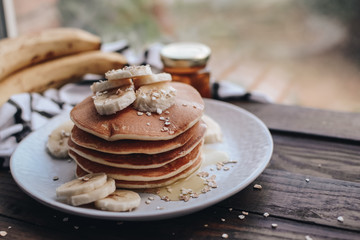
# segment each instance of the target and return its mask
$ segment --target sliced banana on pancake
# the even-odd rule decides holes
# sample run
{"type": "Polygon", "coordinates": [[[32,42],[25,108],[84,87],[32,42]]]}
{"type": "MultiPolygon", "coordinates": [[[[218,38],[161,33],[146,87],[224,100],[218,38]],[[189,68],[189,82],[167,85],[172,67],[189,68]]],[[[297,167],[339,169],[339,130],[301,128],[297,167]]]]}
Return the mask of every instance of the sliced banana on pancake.
{"type": "Polygon", "coordinates": [[[119,212],[130,211],[136,208],[140,205],[141,199],[138,193],[128,190],[116,190],[116,191],[112,193],[108,196],[105,198],[95,201],[95,207],[101,210],[112,211],[119,212]]]}
{"type": "Polygon", "coordinates": [[[82,177],[75,179],[60,186],[56,189],[56,195],[59,197],[70,197],[70,196],[82,194],[90,192],[102,186],[106,183],[107,179],[107,177],[105,173],[95,173],[93,174],[88,174],[82,177]]]}
{"type": "Polygon", "coordinates": [[[105,77],[110,81],[116,80],[118,79],[131,78],[146,75],[151,75],[152,73],[151,67],[148,65],[143,65],[139,66],[131,66],[125,67],[122,69],[112,70],[105,73],[105,77]]]}
{"type": "Polygon", "coordinates": [[[172,81],[172,77],[171,74],[167,73],[158,73],[160,74],[145,75],[132,78],[134,83],[136,89],[137,88],[141,86],[156,83],[161,82],[165,82],[172,81]]]}
{"type": "Polygon", "coordinates": [[[217,143],[222,141],[222,132],[219,124],[213,119],[207,115],[203,115],[202,118],[202,119],[205,123],[207,126],[206,132],[205,135],[205,144],[213,143],[217,143]]]}
{"type": "Polygon", "coordinates": [[[166,82],[161,82],[142,86],[136,91],[136,99],[133,104],[133,107],[137,110],[143,112],[156,112],[160,114],[165,110],[172,106],[175,102],[176,93],[176,89],[166,82]]]}
{"type": "Polygon", "coordinates": [[[130,78],[126,78],[124,79],[119,79],[111,81],[101,81],[93,83],[90,87],[93,93],[106,91],[107,90],[121,87],[126,85],[130,85],[132,84],[132,80],[130,78]]]}
{"type": "Polygon", "coordinates": [[[54,130],[50,134],[46,145],[48,150],[51,155],[57,158],[64,158],[68,157],[68,152],[69,148],[67,143],[70,136],[71,129],[72,129],[74,125],[71,121],[67,121],[62,124],[54,130]]]}
{"type": "Polygon", "coordinates": [[[114,192],[116,190],[115,181],[114,179],[110,178],[108,178],[105,184],[89,192],[81,194],[70,196],[68,199],[68,203],[74,206],[77,206],[90,203],[106,197],[110,194],[114,192]]]}
{"type": "Polygon", "coordinates": [[[97,111],[100,115],[110,115],[122,110],[130,105],[134,102],[136,98],[135,94],[134,87],[133,85],[127,85],[117,89],[113,89],[109,91],[99,92],[97,92],[97,94],[93,96],[94,104],[97,111]]]}

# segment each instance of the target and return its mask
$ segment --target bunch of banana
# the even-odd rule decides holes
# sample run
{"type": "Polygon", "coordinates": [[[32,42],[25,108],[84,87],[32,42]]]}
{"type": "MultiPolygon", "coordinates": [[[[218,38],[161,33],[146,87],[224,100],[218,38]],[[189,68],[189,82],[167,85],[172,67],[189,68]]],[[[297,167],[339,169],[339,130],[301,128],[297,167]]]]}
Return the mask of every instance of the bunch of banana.
{"type": "Polygon", "coordinates": [[[92,203],[94,203],[95,207],[101,210],[112,211],[130,211],[139,206],[141,199],[138,193],[127,190],[116,190],[115,181],[114,179],[110,178],[104,173],[92,173],[63,184],[56,189],[56,194],[58,198],[65,198],[70,205],[77,206],[92,203]]]}
{"type": "Polygon", "coordinates": [[[66,83],[77,80],[86,73],[98,74],[102,75],[110,69],[123,67],[127,62],[124,56],[118,53],[106,53],[100,51],[101,41],[99,37],[79,29],[67,28],[57,28],[43,31],[37,34],[27,35],[16,38],[6,39],[0,41],[0,105],[4,103],[13,94],[24,92],[40,92],[51,87],[58,87],[66,83]]]}

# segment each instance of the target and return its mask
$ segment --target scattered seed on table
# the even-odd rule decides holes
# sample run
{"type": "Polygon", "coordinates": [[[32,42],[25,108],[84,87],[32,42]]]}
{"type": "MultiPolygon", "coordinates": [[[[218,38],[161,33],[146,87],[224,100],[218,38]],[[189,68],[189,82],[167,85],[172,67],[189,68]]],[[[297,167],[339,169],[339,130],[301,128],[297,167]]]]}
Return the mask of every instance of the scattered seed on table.
{"type": "Polygon", "coordinates": [[[262,188],[263,187],[259,184],[256,184],[252,187],[255,189],[261,190],[262,188]]]}

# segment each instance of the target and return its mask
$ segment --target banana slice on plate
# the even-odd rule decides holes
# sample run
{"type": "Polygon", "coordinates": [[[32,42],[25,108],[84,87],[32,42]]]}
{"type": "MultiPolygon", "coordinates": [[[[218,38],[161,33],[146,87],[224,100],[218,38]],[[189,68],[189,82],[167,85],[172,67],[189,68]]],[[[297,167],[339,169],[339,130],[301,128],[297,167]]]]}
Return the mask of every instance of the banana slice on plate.
{"type": "Polygon", "coordinates": [[[165,110],[172,106],[175,102],[176,93],[176,89],[171,86],[168,82],[161,82],[142,86],[136,91],[136,99],[133,104],[134,108],[139,111],[146,112],[156,112],[160,114],[165,110]]]}
{"type": "Polygon", "coordinates": [[[107,175],[104,173],[95,173],[93,174],[88,174],[82,177],[75,179],[60,186],[56,189],[56,193],[57,197],[70,197],[70,196],[82,194],[90,192],[102,186],[106,183],[107,179],[107,175]]]}
{"type": "Polygon", "coordinates": [[[172,81],[172,77],[170,74],[166,73],[160,73],[158,74],[146,75],[134,77],[133,80],[136,89],[137,88],[141,86],[155,83],[160,82],[165,82],[172,81]]]}
{"type": "Polygon", "coordinates": [[[222,132],[220,126],[217,122],[207,115],[203,115],[202,118],[202,119],[205,123],[207,125],[207,129],[205,135],[205,144],[222,142],[222,132]]]}
{"type": "Polygon", "coordinates": [[[89,192],[81,194],[70,196],[68,199],[68,203],[74,206],[84,205],[85,204],[91,203],[98,200],[106,197],[110,194],[112,193],[116,190],[115,181],[114,179],[110,178],[108,178],[105,184],[89,192]]]}
{"type": "Polygon", "coordinates": [[[152,73],[151,67],[148,65],[142,65],[140,66],[132,66],[124,67],[123,69],[111,70],[105,73],[105,77],[110,81],[120,79],[129,78],[146,75],[151,75],[152,73]]]}
{"type": "Polygon", "coordinates": [[[119,212],[130,211],[138,207],[140,204],[141,199],[138,193],[128,190],[116,190],[116,191],[112,193],[108,196],[105,198],[95,201],[95,207],[101,210],[112,211],[119,212]]]}
{"type": "Polygon", "coordinates": [[[48,151],[53,157],[58,158],[64,158],[68,157],[68,150],[69,148],[67,143],[70,136],[71,129],[72,129],[74,124],[70,121],[66,121],[54,130],[53,130],[49,136],[46,147],[47,147],[48,151]]]}
{"type": "Polygon", "coordinates": [[[134,102],[136,98],[135,94],[134,87],[133,85],[127,85],[117,89],[113,89],[109,91],[99,92],[96,93],[93,97],[95,107],[97,111],[100,115],[110,115],[122,110],[130,105],[134,102]]]}
{"type": "Polygon", "coordinates": [[[117,88],[124,86],[133,84],[132,80],[129,78],[124,78],[126,79],[121,79],[110,81],[101,81],[93,83],[90,87],[93,93],[106,91],[107,90],[117,88]]]}

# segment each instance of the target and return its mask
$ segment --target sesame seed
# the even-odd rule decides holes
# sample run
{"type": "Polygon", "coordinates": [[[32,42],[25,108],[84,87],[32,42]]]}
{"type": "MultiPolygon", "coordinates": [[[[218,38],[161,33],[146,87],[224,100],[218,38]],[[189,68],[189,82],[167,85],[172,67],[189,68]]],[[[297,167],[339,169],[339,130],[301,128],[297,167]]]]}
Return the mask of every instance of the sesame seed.
{"type": "Polygon", "coordinates": [[[245,211],[242,211],[242,214],[247,216],[249,213],[245,211]]]}
{"type": "Polygon", "coordinates": [[[164,118],[163,116],[159,118],[160,120],[165,121],[165,116],[164,118]]]}
{"type": "Polygon", "coordinates": [[[263,187],[259,184],[256,184],[252,187],[255,189],[261,190],[262,188],[263,187]]]}
{"type": "Polygon", "coordinates": [[[53,179],[53,181],[55,181],[59,180],[59,177],[58,176],[54,176],[53,179]]]}
{"type": "Polygon", "coordinates": [[[181,105],[185,107],[188,105],[184,103],[181,105]]]}
{"type": "Polygon", "coordinates": [[[268,217],[270,214],[266,212],[262,215],[265,217],[268,217]]]}
{"type": "Polygon", "coordinates": [[[223,218],[221,218],[221,221],[223,222],[227,221],[223,218]]]}
{"type": "Polygon", "coordinates": [[[66,222],[70,219],[68,217],[64,217],[66,218],[62,218],[64,219],[61,221],[66,222]]]}
{"type": "Polygon", "coordinates": [[[163,207],[158,206],[157,205],[156,210],[163,210],[165,208],[163,207]]]}
{"type": "Polygon", "coordinates": [[[74,229],[78,230],[79,228],[79,226],[74,226],[74,229]]]}
{"type": "Polygon", "coordinates": [[[229,237],[228,234],[224,233],[222,234],[222,238],[227,239],[229,237]]]}
{"type": "Polygon", "coordinates": [[[171,124],[171,123],[167,121],[168,122],[163,123],[167,126],[171,124]]]}
{"type": "Polygon", "coordinates": [[[169,114],[170,113],[167,109],[165,112],[165,114],[169,114]]]}
{"type": "Polygon", "coordinates": [[[277,228],[278,226],[278,224],[274,223],[272,223],[271,226],[273,228],[277,228]]]}
{"type": "Polygon", "coordinates": [[[306,178],[305,181],[308,182],[311,180],[308,178],[306,178]]]}
{"type": "Polygon", "coordinates": [[[5,231],[0,231],[0,235],[1,237],[5,237],[7,234],[7,232],[5,231]]]}
{"type": "Polygon", "coordinates": [[[153,201],[154,199],[154,197],[148,197],[148,200],[153,201]]]}
{"type": "Polygon", "coordinates": [[[341,216],[340,216],[336,219],[340,222],[344,222],[344,218],[341,216]]]}
{"type": "Polygon", "coordinates": [[[138,117],[139,116],[141,116],[145,113],[141,112],[137,112],[138,117]]]}
{"type": "Polygon", "coordinates": [[[233,209],[234,208],[232,208],[227,209],[229,210],[230,213],[233,209]]]}
{"type": "Polygon", "coordinates": [[[149,122],[145,124],[148,126],[150,126],[150,122],[149,122]]]}
{"type": "Polygon", "coordinates": [[[308,235],[306,235],[305,238],[305,240],[314,240],[308,235]]]}
{"type": "Polygon", "coordinates": [[[152,202],[150,200],[146,200],[145,202],[146,204],[150,204],[152,202]]]}
{"type": "Polygon", "coordinates": [[[160,114],[158,115],[162,114],[162,110],[163,109],[157,108],[156,112],[158,113],[156,114],[160,114]]]}
{"type": "Polygon", "coordinates": [[[148,116],[151,116],[151,112],[146,112],[147,117],[148,116]]]}
{"type": "Polygon", "coordinates": [[[208,227],[208,224],[204,224],[204,227],[208,227]]]}
{"type": "Polygon", "coordinates": [[[242,220],[243,219],[245,219],[245,215],[239,215],[238,218],[242,220]]]}

